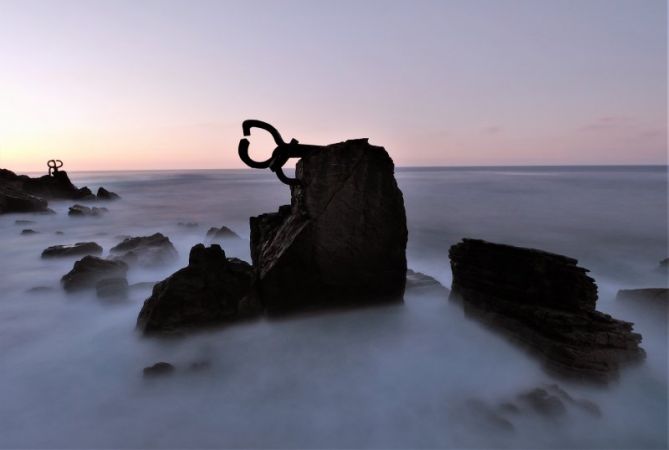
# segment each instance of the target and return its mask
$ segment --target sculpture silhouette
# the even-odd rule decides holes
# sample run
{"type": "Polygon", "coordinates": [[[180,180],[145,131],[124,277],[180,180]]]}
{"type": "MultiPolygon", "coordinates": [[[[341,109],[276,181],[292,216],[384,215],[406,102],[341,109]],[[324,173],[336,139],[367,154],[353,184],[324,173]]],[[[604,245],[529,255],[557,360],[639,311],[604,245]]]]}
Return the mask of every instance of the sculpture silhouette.
{"type": "Polygon", "coordinates": [[[249,136],[252,127],[259,128],[268,131],[272,136],[277,145],[270,158],[264,161],[255,161],[248,154],[249,142],[247,138],[240,139],[238,151],[241,160],[250,167],[259,169],[268,168],[276,174],[280,181],[291,186],[299,185],[300,181],[295,178],[290,178],[285,175],[282,169],[283,165],[291,158],[301,158],[314,151],[322,149],[322,146],[300,144],[296,139],[292,139],[288,144],[284,142],[279,132],[271,125],[265,122],[257,120],[246,120],[242,123],[242,127],[244,136],[249,136]]]}
{"type": "Polygon", "coordinates": [[[59,168],[63,166],[63,162],[60,160],[52,160],[54,159],[47,161],[48,171],[48,175],[50,176],[54,175],[59,172],[59,168]]]}

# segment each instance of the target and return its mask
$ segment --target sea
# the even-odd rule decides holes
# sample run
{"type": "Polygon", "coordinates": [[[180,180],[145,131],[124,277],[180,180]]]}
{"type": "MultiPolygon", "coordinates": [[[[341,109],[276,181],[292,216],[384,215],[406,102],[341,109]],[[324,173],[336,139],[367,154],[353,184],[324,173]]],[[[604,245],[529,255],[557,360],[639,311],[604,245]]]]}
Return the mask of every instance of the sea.
{"type": "Polygon", "coordinates": [[[197,243],[220,243],[228,256],[249,260],[249,217],[273,211],[290,201],[289,188],[265,170],[78,172],[69,174],[76,186],[104,187],[121,195],[120,200],[103,204],[110,210],[101,217],[70,218],[66,213],[73,201],[49,201],[56,215],[8,214],[0,217],[0,448],[576,448],[666,448],[668,444],[667,381],[667,317],[640,304],[615,300],[619,289],[667,287],[667,274],[658,265],[667,255],[667,166],[662,166],[494,167],[396,168],[396,177],[404,196],[409,230],[407,253],[409,267],[450,286],[449,247],[466,237],[541,249],[577,258],[599,285],[597,309],[633,323],[648,357],[643,363],[622,369],[618,380],[603,386],[556,378],[543,370],[541,362],[496,332],[465,316],[458,304],[426,292],[409,292],[401,305],[255,321],[168,339],[146,338],[136,331],[136,318],[153,284],[187,264],[189,249],[197,243]],[[127,301],[102,301],[92,292],[68,295],[60,288],[60,278],[71,269],[75,259],[40,259],[41,250],[53,245],[95,240],[104,248],[104,255],[126,236],[145,236],[157,232],[167,235],[179,253],[178,262],[154,269],[130,269],[127,279],[133,286],[127,301]],[[512,427],[496,427],[494,422],[472,413],[471,404],[500,405],[532,389],[556,383],[573,397],[596,403],[600,416],[573,407],[557,418],[525,410],[506,416],[512,427]],[[206,238],[207,229],[225,225],[241,236],[241,240],[220,242],[206,238]],[[170,376],[146,379],[141,370],[161,360],[176,366],[170,376]],[[36,234],[22,235],[22,229],[33,229],[36,234]]]}

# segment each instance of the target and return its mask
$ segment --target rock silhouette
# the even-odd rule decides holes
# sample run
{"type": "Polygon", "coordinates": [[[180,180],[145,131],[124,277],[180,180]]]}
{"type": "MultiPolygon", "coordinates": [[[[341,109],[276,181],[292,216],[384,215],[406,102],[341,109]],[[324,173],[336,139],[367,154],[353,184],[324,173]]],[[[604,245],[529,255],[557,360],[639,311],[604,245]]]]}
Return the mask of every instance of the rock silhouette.
{"type": "Polygon", "coordinates": [[[103,248],[95,242],[79,242],[71,245],[62,245],[50,246],[43,251],[41,255],[42,258],[50,258],[67,257],[89,255],[99,255],[103,253],[103,248]]]}
{"type": "Polygon", "coordinates": [[[0,180],[0,214],[7,213],[49,212],[48,204],[46,200],[30,194],[15,187],[2,184],[2,180],[0,180]]]}
{"type": "Polygon", "coordinates": [[[576,260],[542,251],[486,242],[481,240],[465,239],[449,249],[453,277],[451,299],[462,301],[467,314],[504,331],[508,335],[542,356],[548,369],[564,375],[599,381],[606,381],[616,377],[621,364],[642,359],[646,353],[639,347],[641,336],[632,332],[632,323],[617,320],[606,314],[596,311],[597,289],[593,279],[587,276],[587,270],[577,266],[576,260]]]}
{"type": "Polygon", "coordinates": [[[220,228],[212,227],[207,231],[206,236],[211,239],[240,239],[239,235],[226,226],[221,226],[220,228]]]}
{"type": "Polygon", "coordinates": [[[291,185],[291,205],[281,207],[277,213],[264,214],[250,219],[252,260],[258,274],[259,290],[263,302],[269,313],[282,313],[303,309],[349,305],[358,305],[371,302],[401,300],[405,288],[407,228],[403,197],[394,177],[394,164],[384,148],[369,145],[366,138],[330,145],[306,155],[297,163],[296,176],[300,183],[291,185]]]}
{"type": "Polygon", "coordinates": [[[123,261],[112,261],[103,259],[89,255],[75,262],[72,270],[66,274],[61,279],[61,284],[66,291],[71,292],[95,287],[98,282],[105,279],[116,278],[125,278],[128,267],[123,261]]]}
{"type": "Polygon", "coordinates": [[[206,247],[199,243],[191,249],[188,266],[178,271],[154,286],[151,296],[145,301],[137,320],[138,329],[146,333],[169,333],[198,327],[228,323],[252,317],[260,313],[261,309],[254,290],[254,272],[249,264],[235,258],[227,258],[220,246],[216,244],[206,247]]]}
{"type": "Polygon", "coordinates": [[[69,207],[68,215],[74,217],[98,217],[107,212],[108,212],[107,208],[101,207],[90,207],[78,204],[69,207]]]}
{"type": "Polygon", "coordinates": [[[96,197],[97,197],[97,200],[115,200],[120,198],[121,197],[117,194],[113,192],[109,191],[102,187],[99,187],[96,197]]]}
{"type": "Polygon", "coordinates": [[[129,265],[136,265],[146,267],[152,267],[170,263],[175,261],[178,256],[177,252],[169,238],[160,233],[154,233],[153,235],[147,236],[125,238],[122,242],[110,249],[110,255],[117,259],[124,261],[129,265]]]}

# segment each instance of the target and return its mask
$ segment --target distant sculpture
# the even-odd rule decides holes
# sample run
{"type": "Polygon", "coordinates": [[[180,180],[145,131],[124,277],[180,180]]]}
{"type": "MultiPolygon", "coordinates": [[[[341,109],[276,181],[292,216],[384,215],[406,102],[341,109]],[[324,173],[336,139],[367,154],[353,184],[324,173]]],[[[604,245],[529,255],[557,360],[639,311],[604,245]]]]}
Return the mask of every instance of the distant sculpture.
{"type": "Polygon", "coordinates": [[[300,144],[296,139],[292,139],[288,144],[284,142],[279,132],[272,126],[265,122],[257,120],[245,120],[242,125],[243,132],[244,136],[249,136],[251,128],[255,127],[268,131],[272,136],[277,145],[270,158],[264,161],[256,161],[250,158],[248,151],[249,145],[248,139],[244,138],[240,140],[238,151],[241,160],[250,167],[259,169],[268,168],[276,174],[280,181],[291,186],[299,185],[300,183],[298,179],[286,177],[282,169],[283,165],[291,158],[301,158],[315,151],[323,149],[322,146],[300,144]]]}
{"type": "Polygon", "coordinates": [[[54,175],[59,172],[59,168],[63,166],[63,162],[60,160],[56,160],[52,159],[47,162],[48,168],[49,168],[48,175],[50,176],[54,175]]]}

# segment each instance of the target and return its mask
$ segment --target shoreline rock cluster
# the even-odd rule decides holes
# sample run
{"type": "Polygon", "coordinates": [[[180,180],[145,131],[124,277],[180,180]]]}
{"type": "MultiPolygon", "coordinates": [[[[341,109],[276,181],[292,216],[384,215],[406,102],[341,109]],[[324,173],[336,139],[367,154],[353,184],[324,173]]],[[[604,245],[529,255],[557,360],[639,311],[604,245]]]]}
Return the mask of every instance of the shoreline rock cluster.
{"type": "Polygon", "coordinates": [[[109,191],[101,186],[95,195],[88,187],[77,188],[71,181],[66,171],[55,171],[50,175],[46,175],[36,178],[32,178],[26,175],[19,175],[7,169],[0,169],[0,214],[7,213],[16,213],[39,212],[45,213],[54,212],[48,208],[48,199],[61,199],[90,201],[113,200],[120,198],[117,194],[109,191]]]}
{"type": "Polygon", "coordinates": [[[465,239],[449,249],[453,277],[451,299],[462,302],[466,314],[498,329],[542,358],[547,368],[562,375],[599,381],[606,381],[617,376],[621,365],[644,359],[645,353],[640,346],[641,335],[632,331],[633,323],[614,319],[609,315],[596,311],[597,289],[593,279],[587,276],[587,270],[578,266],[576,260],[547,252],[471,239],[465,239]]]}

